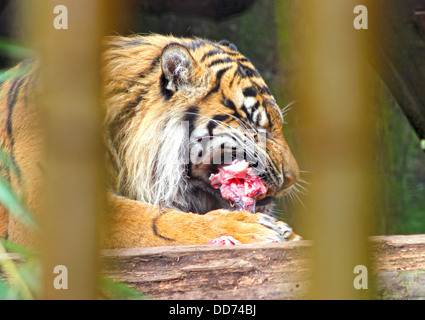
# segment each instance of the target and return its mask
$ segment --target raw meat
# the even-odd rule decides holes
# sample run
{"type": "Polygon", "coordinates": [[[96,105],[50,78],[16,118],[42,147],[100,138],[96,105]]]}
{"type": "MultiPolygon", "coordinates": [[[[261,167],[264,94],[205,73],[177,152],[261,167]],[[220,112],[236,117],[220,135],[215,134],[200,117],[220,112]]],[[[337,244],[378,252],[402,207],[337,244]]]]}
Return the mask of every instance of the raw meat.
{"type": "Polygon", "coordinates": [[[240,242],[232,237],[230,236],[221,236],[220,238],[214,239],[209,241],[209,244],[212,245],[235,245],[240,244],[240,242]]]}
{"type": "Polygon", "coordinates": [[[259,177],[254,173],[253,169],[249,167],[249,163],[244,160],[240,161],[236,159],[230,165],[218,167],[218,174],[212,174],[209,178],[213,187],[220,190],[222,197],[230,202],[232,206],[237,205],[240,209],[249,211],[255,214],[255,208],[256,198],[267,193],[267,189],[259,177]]]}

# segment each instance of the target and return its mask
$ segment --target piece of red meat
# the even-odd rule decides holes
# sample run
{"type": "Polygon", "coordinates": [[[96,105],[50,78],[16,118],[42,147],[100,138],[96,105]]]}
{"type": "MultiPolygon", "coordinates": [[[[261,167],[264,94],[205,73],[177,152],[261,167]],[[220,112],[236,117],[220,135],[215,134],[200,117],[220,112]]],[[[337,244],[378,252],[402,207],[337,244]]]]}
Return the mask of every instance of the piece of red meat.
{"type": "Polygon", "coordinates": [[[222,236],[219,238],[210,240],[209,243],[211,245],[236,245],[240,244],[240,242],[232,237],[230,236],[222,236]]]}
{"type": "Polygon", "coordinates": [[[222,197],[227,200],[233,205],[236,205],[240,208],[255,213],[255,205],[257,197],[266,194],[267,189],[259,177],[254,173],[253,169],[249,167],[249,163],[244,160],[240,161],[236,159],[229,165],[218,167],[218,174],[212,174],[209,178],[213,187],[220,190],[222,197]]]}

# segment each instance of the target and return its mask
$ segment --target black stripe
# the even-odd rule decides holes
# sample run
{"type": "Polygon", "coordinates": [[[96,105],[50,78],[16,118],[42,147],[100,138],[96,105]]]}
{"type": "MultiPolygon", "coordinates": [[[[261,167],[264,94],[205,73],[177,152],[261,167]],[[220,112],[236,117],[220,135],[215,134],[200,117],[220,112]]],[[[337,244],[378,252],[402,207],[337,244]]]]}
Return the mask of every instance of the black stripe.
{"type": "Polygon", "coordinates": [[[263,86],[260,90],[260,94],[266,94],[271,95],[271,93],[268,87],[267,86],[263,86]]]}
{"type": "Polygon", "coordinates": [[[188,44],[186,41],[185,45],[188,49],[193,50],[195,50],[201,47],[202,46],[207,44],[207,42],[205,40],[197,38],[193,39],[195,40],[191,40],[188,44]]]}
{"type": "Polygon", "coordinates": [[[224,98],[222,101],[222,104],[226,107],[234,111],[234,114],[232,114],[238,118],[241,118],[241,116],[238,111],[238,110],[233,102],[229,99],[224,98]]]}
{"type": "Polygon", "coordinates": [[[222,77],[226,71],[232,68],[233,67],[229,66],[225,68],[218,71],[216,77],[216,82],[220,82],[222,77]]]}
{"type": "Polygon", "coordinates": [[[233,67],[231,66],[229,66],[225,68],[218,71],[216,75],[216,85],[209,91],[205,97],[206,98],[211,94],[216,92],[219,90],[221,82],[221,79],[225,72],[233,67]]]}
{"type": "Polygon", "coordinates": [[[10,138],[10,157],[12,161],[17,169],[17,173],[18,183],[22,182],[21,181],[21,173],[19,168],[16,162],[16,159],[14,155],[14,142],[15,144],[14,137],[12,131],[13,126],[12,121],[14,108],[18,98],[20,91],[20,89],[26,77],[24,77],[13,80],[12,84],[7,97],[8,112],[7,116],[6,125],[7,132],[10,138]]]}
{"type": "Polygon", "coordinates": [[[144,96],[146,93],[146,91],[142,90],[137,97],[137,98],[132,101],[126,105],[123,109],[118,115],[119,120],[121,121],[125,121],[129,120],[133,117],[134,117],[137,112],[137,108],[136,107],[144,100],[144,96]]]}
{"type": "Polygon", "coordinates": [[[217,43],[220,45],[222,45],[228,47],[232,50],[234,51],[238,51],[237,47],[232,43],[227,40],[222,40],[217,43]]]}
{"type": "Polygon", "coordinates": [[[269,169],[269,168],[266,167],[263,172],[259,175],[260,179],[268,183],[272,183],[274,182],[274,178],[273,180],[272,175],[269,169]]]}
{"type": "Polygon", "coordinates": [[[271,126],[272,124],[271,117],[269,113],[267,111],[266,113],[268,120],[268,125],[271,126]]]}
{"type": "Polygon", "coordinates": [[[218,59],[211,62],[208,66],[209,67],[211,67],[217,64],[219,64],[231,62],[235,62],[235,60],[229,57],[224,58],[226,59],[218,59]]]}
{"type": "Polygon", "coordinates": [[[245,106],[246,105],[242,105],[240,109],[246,114],[248,121],[252,122],[252,115],[250,114],[245,106]]]}
{"type": "Polygon", "coordinates": [[[207,58],[211,56],[217,55],[220,54],[224,54],[224,51],[220,49],[214,49],[210,51],[206,53],[205,53],[201,59],[201,63],[202,62],[207,58]]]}
{"type": "Polygon", "coordinates": [[[263,100],[262,105],[263,109],[264,108],[268,121],[269,126],[273,125],[272,124],[271,117],[268,111],[268,109],[267,104],[265,100],[263,100]]]}
{"type": "Polygon", "coordinates": [[[273,173],[279,172],[280,171],[279,168],[280,168],[276,163],[271,157],[268,157],[268,160],[271,165],[271,169],[273,170],[269,170],[273,180],[276,182],[277,182],[277,177],[273,173]],[[274,178],[276,179],[273,179],[274,178]]]}
{"type": "Polygon", "coordinates": [[[182,120],[184,121],[188,121],[189,123],[189,140],[195,127],[195,122],[198,117],[199,111],[199,107],[197,106],[190,106],[186,111],[182,120]]]}
{"type": "Polygon", "coordinates": [[[10,136],[12,136],[12,117],[15,104],[16,104],[17,98],[19,94],[19,90],[22,85],[22,84],[25,79],[25,77],[22,78],[13,80],[11,87],[9,91],[7,99],[8,109],[7,122],[6,120],[7,127],[7,131],[10,136]]]}
{"type": "Polygon", "coordinates": [[[234,74],[234,78],[235,77],[238,75],[239,75],[243,78],[246,78],[247,76],[247,75],[244,70],[241,64],[238,64],[238,68],[236,70],[234,74]]]}
{"type": "Polygon", "coordinates": [[[257,110],[260,105],[259,101],[258,101],[253,105],[251,111],[252,109],[252,113],[253,113],[257,110]]]}
{"type": "Polygon", "coordinates": [[[12,130],[12,120],[11,122],[12,117],[13,109],[16,99],[16,92],[15,88],[18,82],[18,79],[13,79],[12,82],[11,86],[8,93],[7,100],[8,111],[6,123],[6,130],[9,136],[11,136],[12,130]]]}
{"type": "Polygon", "coordinates": [[[125,112],[135,112],[136,108],[144,99],[144,95],[148,94],[146,89],[139,91],[139,95],[132,101],[125,106],[124,109],[125,112]]]}
{"type": "Polygon", "coordinates": [[[245,73],[248,77],[253,77],[257,78],[261,76],[260,75],[257,70],[254,69],[244,65],[241,65],[241,66],[245,73]]]}
{"type": "Polygon", "coordinates": [[[243,90],[243,95],[246,97],[255,97],[257,94],[257,89],[256,91],[255,87],[248,87],[243,90]]]}
{"type": "MultiPolygon", "coordinates": [[[[232,87],[235,80],[236,78],[237,80],[238,69],[239,68],[237,68],[233,75],[233,76],[229,84],[229,87],[232,87]]],[[[240,83],[240,79],[239,78],[238,84],[240,83]]]]}
{"type": "Polygon", "coordinates": [[[144,78],[149,75],[157,68],[159,64],[161,59],[161,55],[159,55],[153,59],[150,66],[146,71],[142,72],[139,73],[139,78],[144,78]]]}
{"type": "Polygon", "coordinates": [[[152,226],[152,230],[155,236],[157,236],[162,239],[166,241],[175,241],[174,239],[168,238],[158,233],[157,226],[156,226],[158,218],[162,217],[165,212],[158,212],[158,213],[153,220],[152,226]]]}
{"type": "Polygon", "coordinates": [[[220,115],[215,115],[209,122],[207,125],[207,129],[209,133],[210,136],[212,136],[212,130],[221,122],[227,120],[230,116],[226,114],[218,114],[220,115]]]}
{"type": "Polygon", "coordinates": [[[168,81],[163,73],[162,74],[160,78],[160,81],[161,93],[164,97],[167,100],[171,99],[171,98],[174,94],[174,92],[170,90],[169,90],[165,87],[168,85],[168,81]]]}
{"type": "Polygon", "coordinates": [[[263,117],[263,113],[259,112],[257,115],[257,119],[255,125],[258,126],[260,125],[260,119],[261,121],[263,117]]]}
{"type": "MultiPolygon", "coordinates": [[[[209,57],[220,54],[227,54],[227,55],[236,57],[237,56],[241,56],[241,54],[239,52],[235,51],[230,51],[224,50],[217,45],[213,45],[215,46],[215,49],[213,49],[210,51],[204,54],[202,58],[201,57],[201,62],[203,62],[209,57]]],[[[245,61],[250,61],[248,60],[242,60],[245,61]]],[[[242,57],[241,59],[243,59],[242,57]]]]}
{"type": "Polygon", "coordinates": [[[223,50],[223,53],[228,55],[231,56],[238,57],[236,56],[241,56],[241,54],[239,52],[235,51],[231,51],[223,50]]]}

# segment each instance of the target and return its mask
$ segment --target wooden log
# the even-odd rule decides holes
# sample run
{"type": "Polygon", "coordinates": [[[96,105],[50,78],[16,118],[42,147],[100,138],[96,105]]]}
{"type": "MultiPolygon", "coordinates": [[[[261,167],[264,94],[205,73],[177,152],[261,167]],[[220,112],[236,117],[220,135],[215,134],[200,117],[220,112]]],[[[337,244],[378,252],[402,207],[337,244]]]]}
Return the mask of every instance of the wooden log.
{"type": "MultiPolygon", "coordinates": [[[[185,246],[102,250],[101,262],[103,275],[122,281],[133,287],[150,299],[208,299],[241,300],[304,299],[308,297],[310,282],[311,261],[310,257],[312,242],[305,240],[299,242],[225,246],[185,246]]],[[[416,235],[376,236],[370,238],[370,255],[373,262],[369,275],[368,288],[365,292],[365,298],[380,299],[425,299],[425,235],[416,235]]],[[[18,254],[0,254],[0,259],[11,259],[17,263],[24,262],[18,254]]],[[[5,277],[0,267],[0,278],[5,277]]],[[[353,279],[358,275],[353,273],[353,279]]]]}
{"type": "Polygon", "coordinates": [[[263,244],[228,246],[194,246],[117,249],[103,251],[103,262],[105,274],[115,279],[124,281],[151,299],[300,299],[305,297],[308,291],[308,279],[309,259],[304,256],[311,244],[308,240],[290,243],[278,244],[263,244]]]}
{"type": "MultiPolygon", "coordinates": [[[[233,246],[200,246],[141,248],[107,250],[103,251],[103,259],[104,273],[112,278],[124,281],[151,299],[300,299],[307,298],[310,282],[311,261],[309,257],[312,242],[304,240],[300,242],[233,246]]],[[[370,238],[371,257],[373,262],[373,270],[369,274],[369,286],[365,296],[374,299],[425,299],[425,235],[410,235],[408,236],[376,236],[370,238]]],[[[353,280],[357,274],[353,274],[353,280]]]]}
{"type": "Polygon", "coordinates": [[[381,236],[371,237],[371,249],[374,273],[375,287],[373,297],[381,299],[425,299],[425,235],[401,235],[397,236],[381,236]]]}

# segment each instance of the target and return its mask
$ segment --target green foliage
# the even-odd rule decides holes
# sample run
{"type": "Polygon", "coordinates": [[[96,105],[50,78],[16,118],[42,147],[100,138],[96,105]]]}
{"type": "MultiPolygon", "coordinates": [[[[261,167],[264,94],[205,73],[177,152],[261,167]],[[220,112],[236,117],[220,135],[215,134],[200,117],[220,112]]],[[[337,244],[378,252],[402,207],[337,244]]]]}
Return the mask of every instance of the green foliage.
{"type": "MultiPolygon", "coordinates": [[[[0,38],[0,51],[2,54],[15,59],[22,60],[34,57],[36,53],[25,47],[15,43],[3,38],[0,38]]],[[[8,79],[18,77],[26,73],[29,70],[26,68],[21,68],[15,71],[7,70],[0,70],[0,84],[8,79]]]]}
{"type": "Polygon", "coordinates": [[[31,67],[27,66],[29,67],[23,67],[16,70],[6,70],[0,71],[0,84],[5,81],[12,78],[16,78],[21,76],[25,74],[29,69],[31,67]]]}
{"type": "MultiPolygon", "coordinates": [[[[31,250],[8,241],[4,239],[0,239],[0,274],[9,280],[0,279],[0,300],[9,299],[34,299],[40,290],[39,280],[40,272],[40,263],[37,254],[31,250]],[[15,259],[4,258],[13,252],[15,259]],[[24,260],[24,263],[17,263],[16,260],[24,260]]],[[[20,196],[19,197],[6,180],[0,175],[0,202],[7,210],[24,224],[34,230],[40,232],[40,228],[32,212],[27,208],[20,196]]],[[[0,149],[0,163],[3,168],[12,174],[19,176],[19,168],[12,158],[2,149],[0,149]]]]}
{"type": "Polygon", "coordinates": [[[7,241],[3,239],[0,239],[0,256],[11,255],[11,259],[0,258],[0,266],[2,273],[8,280],[2,280],[0,277],[0,300],[21,299],[35,299],[40,290],[39,281],[41,271],[40,264],[37,254],[33,251],[29,249],[7,241]],[[26,263],[17,263],[16,260],[19,260],[23,259],[26,263]]]}
{"type": "MultiPolygon", "coordinates": [[[[0,300],[7,299],[35,299],[40,291],[39,279],[41,270],[38,255],[32,250],[8,241],[4,239],[0,239],[0,300]]],[[[13,189],[3,176],[0,176],[0,203],[8,210],[9,214],[13,215],[29,228],[40,232],[40,228],[33,214],[26,206],[23,200],[13,189]]],[[[34,56],[34,52],[22,46],[16,44],[5,39],[0,38],[0,51],[7,56],[18,59],[24,59],[34,56]]],[[[0,148],[0,166],[12,175],[20,176],[19,168],[13,159],[4,150],[0,148]]],[[[5,81],[14,77],[18,77],[28,71],[24,68],[13,71],[0,71],[0,84],[5,81]]]]}
{"type": "Polygon", "coordinates": [[[123,283],[109,278],[103,277],[101,280],[101,284],[100,286],[102,295],[106,298],[111,299],[140,300],[144,299],[146,298],[136,290],[129,286],[123,283]]]}
{"type": "Polygon", "coordinates": [[[376,79],[376,104],[373,109],[376,114],[376,136],[377,143],[376,158],[378,165],[378,173],[381,198],[379,203],[381,215],[376,217],[379,234],[412,234],[425,232],[425,165],[425,155],[420,147],[420,142],[397,103],[381,80],[376,79]]]}
{"type": "Polygon", "coordinates": [[[0,176],[0,201],[9,212],[9,213],[13,215],[26,225],[38,231],[41,231],[33,215],[29,209],[25,205],[23,201],[18,197],[14,191],[10,186],[5,180],[4,178],[0,176]]]}
{"type": "Polygon", "coordinates": [[[8,40],[3,38],[0,38],[0,52],[10,57],[18,59],[26,59],[35,56],[35,52],[25,47],[8,40]]]}

